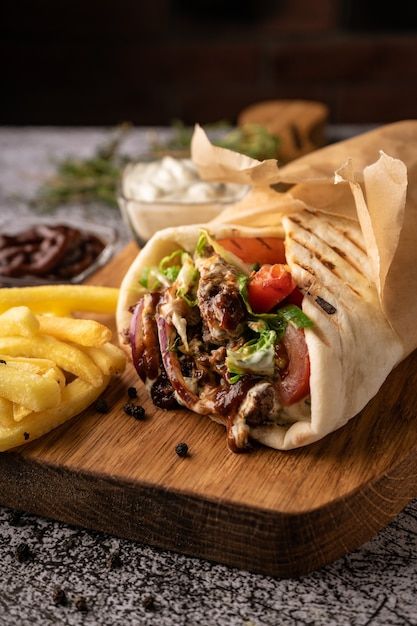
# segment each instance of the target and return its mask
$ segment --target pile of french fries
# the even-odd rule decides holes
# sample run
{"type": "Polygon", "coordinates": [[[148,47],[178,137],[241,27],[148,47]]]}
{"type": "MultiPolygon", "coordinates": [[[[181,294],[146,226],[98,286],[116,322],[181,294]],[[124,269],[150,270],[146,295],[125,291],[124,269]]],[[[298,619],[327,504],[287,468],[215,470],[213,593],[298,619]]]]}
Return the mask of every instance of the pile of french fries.
{"type": "Polygon", "coordinates": [[[109,383],[111,376],[121,374],[125,367],[125,357],[122,351],[110,342],[112,335],[110,329],[97,321],[72,317],[72,311],[91,311],[103,313],[114,313],[117,299],[117,289],[63,285],[55,286],[12,289],[0,289],[0,379],[0,452],[28,442],[42,435],[81,412],[97,399],[109,383]]]}

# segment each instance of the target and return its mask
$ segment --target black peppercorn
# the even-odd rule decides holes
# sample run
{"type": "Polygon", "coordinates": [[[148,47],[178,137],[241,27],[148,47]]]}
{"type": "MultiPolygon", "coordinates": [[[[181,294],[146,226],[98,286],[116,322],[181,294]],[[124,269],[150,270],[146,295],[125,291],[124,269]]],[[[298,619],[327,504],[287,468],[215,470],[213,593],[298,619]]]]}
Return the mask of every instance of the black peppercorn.
{"type": "Polygon", "coordinates": [[[175,449],[176,454],[180,457],[186,457],[188,454],[188,445],[185,443],[184,442],[177,444],[177,445],[175,449]]]}
{"type": "Polygon", "coordinates": [[[143,597],[142,602],[142,606],[148,611],[152,611],[155,607],[155,601],[153,596],[151,595],[147,595],[143,597]]]}
{"type": "Polygon", "coordinates": [[[24,432],[24,439],[25,441],[29,440],[30,436],[31,435],[27,432],[24,432]]]}
{"type": "Polygon", "coordinates": [[[77,596],[74,601],[75,608],[79,611],[83,613],[84,613],[88,612],[88,608],[87,603],[85,597],[81,596],[77,596]]]}
{"type": "Polygon", "coordinates": [[[103,398],[99,398],[95,404],[95,407],[96,411],[103,414],[108,413],[109,409],[107,401],[103,398]]]}
{"type": "Polygon", "coordinates": [[[114,570],[120,568],[122,565],[122,561],[120,557],[120,552],[116,551],[112,553],[108,556],[107,563],[108,567],[110,570],[114,570]]]}
{"type": "Polygon", "coordinates": [[[58,587],[57,586],[54,590],[52,597],[54,604],[62,606],[66,606],[68,604],[68,600],[65,592],[62,588],[58,587]]]}
{"type": "Polygon", "coordinates": [[[130,399],[134,399],[137,398],[137,391],[135,387],[129,387],[127,391],[128,396],[130,399]]]}
{"type": "Polygon", "coordinates": [[[19,562],[22,563],[32,560],[33,556],[31,551],[27,543],[23,542],[18,545],[16,549],[16,557],[19,562]]]}
{"type": "Polygon", "coordinates": [[[139,420],[143,420],[145,417],[145,412],[142,406],[136,405],[132,403],[128,403],[124,405],[124,412],[135,419],[139,420]]]}

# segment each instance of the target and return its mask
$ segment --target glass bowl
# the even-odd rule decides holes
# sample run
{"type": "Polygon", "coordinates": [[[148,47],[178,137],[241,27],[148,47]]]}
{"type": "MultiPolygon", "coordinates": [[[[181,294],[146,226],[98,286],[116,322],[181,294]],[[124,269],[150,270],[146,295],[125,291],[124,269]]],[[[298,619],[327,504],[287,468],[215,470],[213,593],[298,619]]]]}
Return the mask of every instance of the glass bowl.
{"type": "Polygon", "coordinates": [[[111,227],[74,218],[66,219],[51,217],[27,216],[20,216],[12,220],[13,219],[4,219],[0,221],[0,235],[15,235],[26,230],[39,225],[54,226],[62,225],[78,229],[85,233],[93,235],[101,240],[104,245],[103,249],[90,265],[74,276],[66,278],[50,278],[42,276],[29,276],[15,277],[2,275],[0,266],[0,286],[6,287],[19,286],[29,286],[53,284],[77,284],[82,283],[85,279],[107,263],[113,255],[115,250],[118,236],[116,230],[111,227]]]}
{"type": "MultiPolygon", "coordinates": [[[[128,184],[128,178],[132,173],[134,167],[142,163],[148,165],[162,160],[160,159],[145,159],[137,163],[127,165],[123,172],[118,197],[118,202],[122,216],[140,247],[157,231],[167,227],[175,227],[185,225],[206,223],[218,216],[223,210],[239,201],[249,190],[249,186],[241,185],[227,186],[227,194],[224,198],[220,196],[202,200],[195,200],[188,198],[169,199],[165,200],[163,196],[151,201],[135,197],[132,191],[132,185],[128,184]]],[[[205,186],[211,186],[218,190],[222,185],[200,181],[205,186]]],[[[169,186],[164,190],[169,192],[169,186]]],[[[137,182],[141,182],[139,178],[137,182]]]]}

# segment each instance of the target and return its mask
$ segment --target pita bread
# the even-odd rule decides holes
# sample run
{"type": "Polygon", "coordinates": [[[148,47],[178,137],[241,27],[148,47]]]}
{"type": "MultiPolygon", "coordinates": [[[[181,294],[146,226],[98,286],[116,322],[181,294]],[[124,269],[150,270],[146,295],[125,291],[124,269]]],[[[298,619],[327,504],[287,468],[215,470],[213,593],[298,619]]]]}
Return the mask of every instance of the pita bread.
{"type": "MultiPolygon", "coordinates": [[[[279,449],[289,449],[310,443],[341,426],[359,411],[378,390],[388,374],[402,356],[401,342],[386,320],[379,305],[377,290],[372,281],[370,264],[366,254],[360,227],[351,221],[306,210],[284,218],[283,225],[285,233],[287,260],[296,283],[306,291],[302,308],[314,323],[314,328],[304,330],[310,358],[311,417],[303,410],[286,416],[286,425],[271,424],[250,429],[250,436],[268,446],[279,449]],[[337,310],[333,315],[326,312],[318,302],[326,302],[337,310]],[[376,336],[385,349],[375,352],[376,336]]],[[[117,314],[117,324],[122,346],[130,352],[125,339],[132,315],[131,310],[143,293],[139,281],[145,267],[157,265],[162,258],[180,247],[193,253],[201,228],[195,225],[162,230],[150,240],[132,264],[121,285],[117,314]]],[[[209,232],[218,238],[233,236],[281,236],[283,231],[278,227],[257,229],[241,227],[213,225],[209,232]]],[[[226,422],[221,415],[209,415],[216,421],[226,422]]]]}

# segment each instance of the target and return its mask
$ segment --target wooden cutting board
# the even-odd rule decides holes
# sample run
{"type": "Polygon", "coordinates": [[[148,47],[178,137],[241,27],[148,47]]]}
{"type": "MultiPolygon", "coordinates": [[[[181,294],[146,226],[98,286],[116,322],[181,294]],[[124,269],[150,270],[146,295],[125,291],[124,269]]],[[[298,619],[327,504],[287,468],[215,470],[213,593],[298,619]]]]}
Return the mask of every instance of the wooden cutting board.
{"type": "MultiPolygon", "coordinates": [[[[288,577],[306,573],[334,560],[368,540],[417,495],[417,356],[415,352],[392,373],[378,394],[360,414],[341,430],[306,448],[288,452],[279,452],[259,447],[249,454],[228,453],[224,428],[206,418],[183,411],[165,411],[154,408],[130,364],[122,379],[114,380],[104,395],[112,411],[99,415],[93,408],[46,436],[16,451],[0,454],[0,500],[2,504],[69,523],[103,531],[152,545],[266,574],[288,577]],[[124,413],[123,406],[128,400],[127,387],[135,385],[147,415],[145,421],[136,421],[124,413]],[[190,456],[184,459],[176,456],[175,447],[180,441],[189,444],[190,456]]],[[[106,267],[96,274],[90,282],[116,287],[137,251],[132,243],[106,267]]]]}

